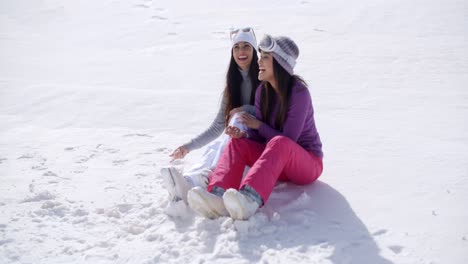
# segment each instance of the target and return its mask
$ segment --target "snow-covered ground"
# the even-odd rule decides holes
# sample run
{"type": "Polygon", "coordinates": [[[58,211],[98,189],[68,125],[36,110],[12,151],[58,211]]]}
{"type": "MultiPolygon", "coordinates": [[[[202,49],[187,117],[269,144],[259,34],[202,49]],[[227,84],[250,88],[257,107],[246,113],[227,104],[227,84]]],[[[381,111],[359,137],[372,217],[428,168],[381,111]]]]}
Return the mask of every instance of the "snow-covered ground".
{"type": "MultiPolygon", "coordinates": [[[[468,2],[460,0],[399,0],[205,1],[136,0],[118,1],[1,0],[0,5],[0,263],[355,263],[468,264],[468,38],[468,2]],[[207,220],[181,208],[172,208],[176,216],[169,216],[165,210],[168,200],[166,191],[162,187],[159,169],[169,164],[168,153],[208,126],[217,111],[229,57],[229,28],[247,25],[255,27],[258,38],[266,33],[291,36],[298,44],[301,52],[296,71],[308,81],[315,106],[317,124],[324,144],[325,170],[319,181],[309,186],[278,185],[267,204],[250,221],[234,221],[229,218],[207,220]]],[[[198,159],[203,151],[195,151],[176,166],[187,168],[198,159]]]]}

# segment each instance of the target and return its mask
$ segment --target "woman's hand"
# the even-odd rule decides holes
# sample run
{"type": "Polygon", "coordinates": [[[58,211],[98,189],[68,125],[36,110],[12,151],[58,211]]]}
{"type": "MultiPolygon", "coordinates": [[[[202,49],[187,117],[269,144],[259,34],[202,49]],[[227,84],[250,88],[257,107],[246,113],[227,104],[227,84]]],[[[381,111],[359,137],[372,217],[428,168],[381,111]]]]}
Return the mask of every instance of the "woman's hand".
{"type": "Polygon", "coordinates": [[[245,131],[241,131],[239,128],[232,126],[228,126],[226,129],[225,134],[229,135],[232,138],[239,138],[246,137],[247,133],[245,131]]]}
{"type": "Polygon", "coordinates": [[[256,129],[258,130],[262,123],[262,122],[257,119],[253,116],[247,113],[244,113],[240,115],[241,122],[247,126],[247,127],[252,129],[256,129]]]}
{"type": "Polygon", "coordinates": [[[232,117],[235,113],[242,112],[243,110],[242,106],[240,107],[234,108],[229,112],[229,116],[232,117]]]}
{"type": "Polygon", "coordinates": [[[174,152],[170,154],[170,157],[172,157],[172,160],[170,161],[174,161],[176,159],[183,159],[189,152],[189,151],[185,146],[181,146],[177,148],[174,152]]]}

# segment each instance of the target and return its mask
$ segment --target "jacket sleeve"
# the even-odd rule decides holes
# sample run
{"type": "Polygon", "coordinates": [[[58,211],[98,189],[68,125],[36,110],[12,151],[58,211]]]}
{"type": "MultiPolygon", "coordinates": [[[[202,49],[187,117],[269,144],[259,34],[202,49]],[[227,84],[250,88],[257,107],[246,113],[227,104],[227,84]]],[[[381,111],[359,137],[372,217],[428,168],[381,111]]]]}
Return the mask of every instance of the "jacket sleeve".
{"type": "Polygon", "coordinates": [[[255,106],[253,105],[244,105],[242,106],[243,110],[244,111],[250,114],[255,116],[255,106]]]}
{"type": "MultiPolygon", "coordinates": [[[[260,85],[257,90],[255,96],[254,116],[260,121],[263,122],[263,119],[260,108],[260,102],[261,90],[263,89],[263,85],[260,85]]],[[[258,130],[256,129],[251,129],[249,128],[247,132],[247,137],[250,139],[255,141],[264,143],[265,142],[265,138],[260,135],[258,130]]]]}

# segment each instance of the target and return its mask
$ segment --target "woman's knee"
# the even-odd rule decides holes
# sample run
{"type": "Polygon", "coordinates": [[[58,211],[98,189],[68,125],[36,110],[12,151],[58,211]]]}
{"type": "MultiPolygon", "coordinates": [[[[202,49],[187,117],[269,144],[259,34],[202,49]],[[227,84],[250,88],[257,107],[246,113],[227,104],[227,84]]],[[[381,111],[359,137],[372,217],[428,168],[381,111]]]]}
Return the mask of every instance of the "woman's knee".
{"type": "Polygon", "coordinates": [[[280,177],[280,180],[284,181],[288,181],[293,183],[297,185],[306,185],[310,184],[314,182],[318,179],[320,175],[316,173],[312,172],[304,172],[299,175],[282,175],[282,177],[280,177]]]}
{"type": "Polygon", "coordinates": [[[279,146],[283,146],[288,145],[295,142],[293,141],[289,138],[285,136],[279,135],[281,136],[276,136],[271,139],[267,144],[267,145],[271,147],[272,146],[278,145],[279,146]]]}

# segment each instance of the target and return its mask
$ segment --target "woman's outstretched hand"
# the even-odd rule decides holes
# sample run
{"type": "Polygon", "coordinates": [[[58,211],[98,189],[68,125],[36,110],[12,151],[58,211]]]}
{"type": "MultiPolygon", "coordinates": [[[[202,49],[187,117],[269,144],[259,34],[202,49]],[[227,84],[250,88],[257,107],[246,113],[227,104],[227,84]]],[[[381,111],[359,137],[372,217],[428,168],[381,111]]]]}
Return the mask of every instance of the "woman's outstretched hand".
{"type": "Polygon", "coordinates": [[[232,138],[239,138],[246,137],[247,133],[245,131],[241,131],[239,128],[232,126],[228,126],[224,132],[232,138]]]}
{"type": "Polygon", "coordinates": [[[185,146],[181,146],[179,147],[173,151],[174,152],[170,154],[170,157],[172,157],[172,160],[170,161],[174,161],[176,159],[183,159],[189,152],[189,151],[185,146]]]}

